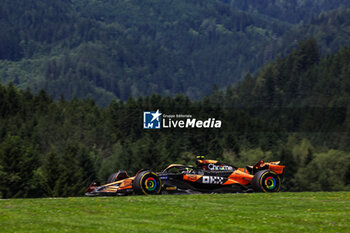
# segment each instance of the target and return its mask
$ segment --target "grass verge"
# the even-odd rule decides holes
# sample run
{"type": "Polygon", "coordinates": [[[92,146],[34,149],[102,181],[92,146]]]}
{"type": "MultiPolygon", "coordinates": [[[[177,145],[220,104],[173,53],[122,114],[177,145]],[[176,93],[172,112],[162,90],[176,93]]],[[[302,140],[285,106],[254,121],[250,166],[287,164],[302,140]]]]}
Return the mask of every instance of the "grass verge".
{"type": "Polygon", "coordinates": [[[268,194],[262,193],[246,194],[182,195],[145,196],[111,197],[103,197],[93,198],[85,197],[52,199],[48,198],[42,199],[18,199],[0,200],[0,232],[298,232],[302,231],[309,232],[350,232],[350,192],[307,192],[305,193],[278,193],[268,194]]]}

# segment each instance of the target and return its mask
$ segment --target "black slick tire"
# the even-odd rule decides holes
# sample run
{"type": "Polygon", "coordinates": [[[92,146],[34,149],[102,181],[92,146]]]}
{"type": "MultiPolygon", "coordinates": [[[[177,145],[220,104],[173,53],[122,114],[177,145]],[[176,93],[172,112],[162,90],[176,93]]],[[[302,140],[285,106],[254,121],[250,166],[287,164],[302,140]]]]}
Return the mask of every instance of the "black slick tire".
{"type": "Polygon", "coordinates": [[[251,183],[253,188],[256,192],[277,192],[279,191],[281,186],[281,182],[280,178],[274,171],[268,170],[261,170],[263,171],[258,171],[254,176],[251,183]]]}
{"type": "Polygon", "coordinates": [[[133,187],[136,194],[147,195],[151,195],[160,194],[162,186],[161,181],[159,177],[156,173],[147,170],[139,173],[136,176],[133,183],[133,187]]]}

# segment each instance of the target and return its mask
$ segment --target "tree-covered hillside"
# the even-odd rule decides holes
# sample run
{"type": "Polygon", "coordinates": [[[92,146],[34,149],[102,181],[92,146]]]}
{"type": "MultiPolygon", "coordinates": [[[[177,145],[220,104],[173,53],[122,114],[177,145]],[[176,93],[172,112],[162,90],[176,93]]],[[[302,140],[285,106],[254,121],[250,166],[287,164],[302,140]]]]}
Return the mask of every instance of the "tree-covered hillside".
{"type": "Polygon", "coordinates": [[[66,100],[62,97],[56,102],[43,90],[34,95],[29,91],[18,90],[13,85],[0,87],[0,195],[5,198],[15,197],[68,196],[83,194],[88,184],[93,180],[103,181],[113,172],[122,168],[133,174],[143,167],[159,171],[170,163],[193,163],[195,155],[202,155],[238,166],[253,164],[260,160],[279,160],[286,165],[286,170],[283,190],[295,191],[320,190],[350,190],[350,123],[349,119],[350,67],[350,47],[344,48],[339,52],[324,58],[320,58],[315,39],[302,42],[289,56],[275,61],[263,67],[255,77],[249,75],[235,87],[221,91],[215,88],[210,96],[194,102],[181,95],[174,97],[154,95],[148,97],[130,98],[126,101],[112,101],[108,107],[100,108],[91,100],[66,100]],[[174,129],[144,130],[142,126],[142,112],[157,109],[166,114],[189,114],[198,119],[207,119],[211,117],[222,120],[222,129],[174,129]]]}
{"type": "Polygon", "coordinates": [[[254,78],[249,74],[240,82],[232,88],[227,88],[227,92],[230,93],[230,99],[227,99],[227,103],[231,106],[248,107],[274,107],[278,108],[289,107],[347,107],[350,102],[350,71],[349,67],[350,61],[350,53],[349,46],[343,48],[336,54],[321,57],[318,44],[315,39],[302,40],[297,49],[293,49],[287,57],[283,58],[279,58],[263,67],[254,78]]]}
{"type": "Polygon", "coordinates": [[[305,39],[312,38],[316,39],[321,50],[321,54],[326,55],[338,51],[342,46],[346,45],[350,45],[350,8],[344,8],[346,9],[341,9],[319,14],[321,15],[314,16],[307,22],[309,23],[302,24],[287,32],[279,39],[276,46],[273,48],[274,54],[280,54],[284,55],[288,54],[291,50],[297,46],[300,41],[305,39]]]}
{"type": "Polygon", "coordinates": [[[299,23],[303,21],[308,21],[312,16],[320,14],[321,12],[328,11],[341,7],[349,7],[349,1],[345,0],[320,0],[316,1],[310,0],[291,0],[287,1],[283,0],[263,1],[259,0],[251,0],[247,1],[237,0],[221,0],[228,3],[232,6],[247,12],[253,13],[257,13],[269,16],[286,22],[293,23],[299,23]]]}
{"type": "MultiPolygon", "coordinates": [[[[63,94],[66,99],[90,97],[100,105],[107,105],[113,99],[117,98],[125,100],[130,96],[142,96],[154,93],[169,95],[183,93],[191,98],[197,98],[209,93],[213,84],[223,87],[236,82],[247,72],[253,72],[281,51],[275,51],[276,43],[293,28],[300,18],[307,20],[312,15],[323,11],[345,6],[347,1],[337,1],[330,5],[328,0],[315,2],[309,1],[275,1],[267,6],[255,3],[256,10],[249,6],[239,4],[235,1],[204,0],[200,1],[146,0],[105,0],[101,1],[85,0],[29,1],[3,0],[0,9],[0,24],[2,32],[0,36],[0,82],[5,84],[11,81],[18,87],[23,88],[29,87],[35,92],[43,88],[57,99],[63,94]],[[273,16],[277,11],[282,14],[273,16]],[[293,22],[292,18],[299,19],[293,22]]],[[[339,21],[331,21],[325,16],[320,21],[327,21],[335,31],[327,40],[337,42],[326,44],[325,50],[348,43],[345,35],[340,37],[336,31],[348,30],[339,21]]],[[[309,34],[314,37],[319,31],[313,30],[309,34]]],[[[288,39],[292,39],[294,35],[288,34],[288,39]]]]}

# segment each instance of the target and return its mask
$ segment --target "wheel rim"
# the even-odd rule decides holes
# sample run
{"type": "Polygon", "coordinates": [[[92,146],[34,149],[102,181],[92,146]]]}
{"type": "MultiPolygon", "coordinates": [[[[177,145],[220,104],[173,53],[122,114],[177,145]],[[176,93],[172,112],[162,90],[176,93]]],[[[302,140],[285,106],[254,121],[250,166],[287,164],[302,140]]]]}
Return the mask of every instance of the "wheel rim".
{"type": "Polygon", "coordinates": [[[262,188],[264,192],[278,192],[280,188],[280,179],[277,174],[274,173],[270,171],[266,173],[261,177],[260,183],[262,188]]]}
{"type": "Polygon", "coordinates": [[[266,189],[273,190],[276,186],[276,182],[275,178],[274,178],[270,176],[266,178],[265,181],[265,186],[268,188],[266,189]]]}
{"type": "Polygon", "coordinates": [[[152,192],[153,191],[157,188],[157,181],[152,177],[148,177],[145,181],[145,187],[147,190],[152,192]]]}

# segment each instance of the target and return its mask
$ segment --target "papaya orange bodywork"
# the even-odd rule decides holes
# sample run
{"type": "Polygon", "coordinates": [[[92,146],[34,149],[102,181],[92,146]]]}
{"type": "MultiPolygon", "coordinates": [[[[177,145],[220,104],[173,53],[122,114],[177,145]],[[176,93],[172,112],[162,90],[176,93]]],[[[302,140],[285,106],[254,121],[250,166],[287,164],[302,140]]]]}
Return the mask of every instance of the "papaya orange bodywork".
{"type": "Polygon", "coordinates": [[[183,180],[192,181],[190,182],[195,182],[200,179],[203,175],[196,175],[190,174],[186,174],[183,176],[183,180]]]}
{"type": "Polygon", "coordinates": [[[269,164],[269,170],[271,170],[275,172],[280,175],[283,174],[283,173],[285,166],[279,165],[269,164]]]}
{"type": "Polygon", "coordinates": [[[239,183],[243,185],[246,185],[250,183],[254,176],[242,171],[237,169],[237,170],[230,174],[227,181],[223,184],[225,185],[230,184],[239,183]]]}

